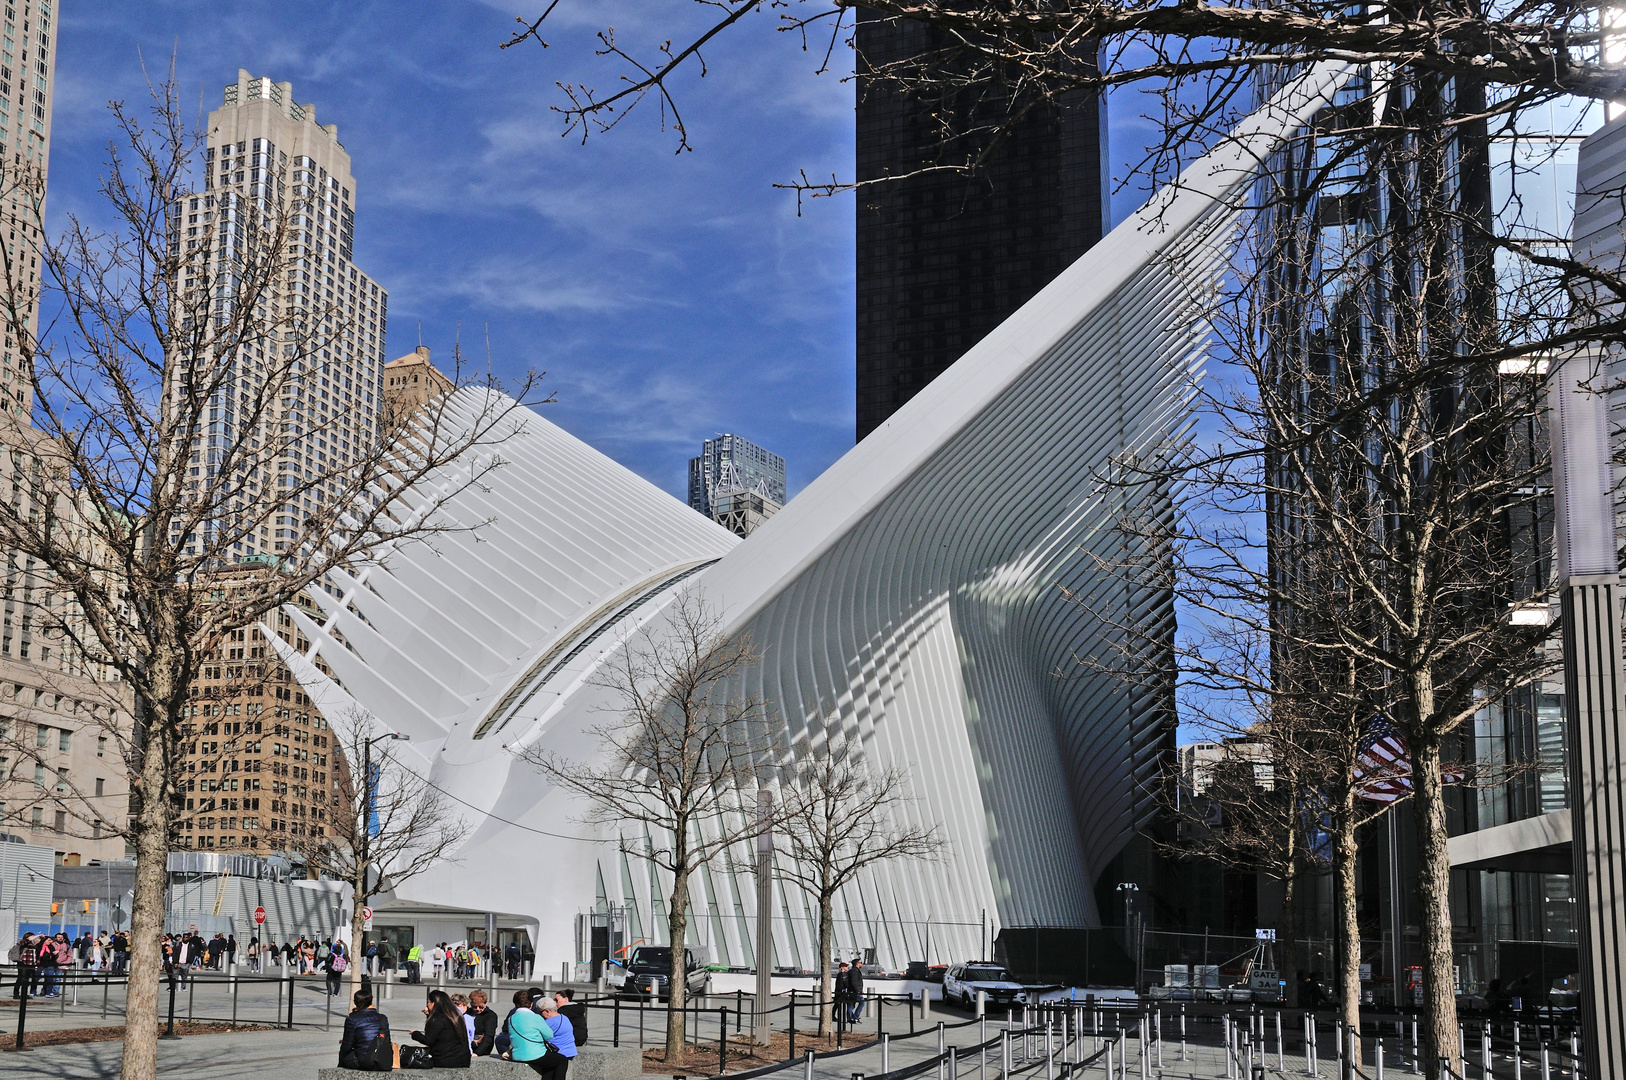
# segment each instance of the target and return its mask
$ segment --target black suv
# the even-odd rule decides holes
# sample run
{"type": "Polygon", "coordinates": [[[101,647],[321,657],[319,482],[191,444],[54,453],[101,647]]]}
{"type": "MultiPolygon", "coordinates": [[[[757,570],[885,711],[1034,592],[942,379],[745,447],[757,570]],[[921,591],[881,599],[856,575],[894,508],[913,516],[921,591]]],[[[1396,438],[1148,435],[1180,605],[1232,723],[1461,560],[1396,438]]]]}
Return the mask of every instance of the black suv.
{"type": "MultiPolygon", "coordinates": [[[[640,946],[633,950],[625,965],[626,976],[622,988],[622,994],[660,999],[667,999],[672,956],[670,947],[640,946]]],[[[684,949],[686,992],[691,994],[703,991],[708,974],[696,961],[691,951],[684,949]]]]}

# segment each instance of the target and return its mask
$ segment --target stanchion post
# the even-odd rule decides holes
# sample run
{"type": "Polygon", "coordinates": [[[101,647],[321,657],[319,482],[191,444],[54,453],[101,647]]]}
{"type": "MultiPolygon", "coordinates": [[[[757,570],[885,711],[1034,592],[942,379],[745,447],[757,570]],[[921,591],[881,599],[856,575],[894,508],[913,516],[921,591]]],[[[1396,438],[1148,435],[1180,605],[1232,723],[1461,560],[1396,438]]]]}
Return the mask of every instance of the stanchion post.
{"type": "Polygon", "coordinates": [[[26,1010],[31,988],[31,980],[24,978],[19,971],[18,982],[20,986],[18,1022],[13,1050],[19,1052],[28,1051],[25,1040],[26,1010]]]}
{"type": "Polygon", "coordinates": [[[727,1052],[728,1016],[728,1010],[726,1006],[718,1008],[719,1020],[719,1076],[726,1071],[727,1052]]]}
{"type": "Polygon", "coordinates": [[[160,1038],[169,1039],[179,1038],[174,1031],[176,980],[175,972],[172,965],[169,980],[169,994],[167,1028],[166,1033],[160,1038]]]}

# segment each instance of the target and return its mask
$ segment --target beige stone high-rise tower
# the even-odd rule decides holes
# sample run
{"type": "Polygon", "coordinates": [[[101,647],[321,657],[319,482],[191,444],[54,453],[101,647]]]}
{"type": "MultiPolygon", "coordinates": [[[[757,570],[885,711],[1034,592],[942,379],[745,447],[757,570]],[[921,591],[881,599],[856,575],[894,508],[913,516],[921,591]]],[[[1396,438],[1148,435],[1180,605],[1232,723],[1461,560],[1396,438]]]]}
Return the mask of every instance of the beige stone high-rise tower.
{"type": "MultiPolygon", "coordinates": [[[[0,29],[0,181],[0,227],[4,228],[4,261],[0,265],[0,282],[6,286],[7,322],[25,322],[30,340],[37,335],[41,234],[43,226],[51,128],[58,9],[54,0],[11,0],[0,4],[0,29]]],[[[8,333],[0,357],[0,409],[12,411],[26,424],[32,408],[32,383],[27,358],[33,352],[8,333]]]]}
{"type": "MultiPolygon", "coordinates": [[[[251,486],[264,493],[291,477],[333,476],[371,449],[379,431],[388,293],[353,263],[356,184],[336,125],[318,126],[315,105],[296,103],[291,85],[239,71],[236,84],[225,86],[223,106],[209,115],[204,191],[187,198],[184,241],[189,252],[212,243],[216,249],[200,279],[189,276],[181,284],[188,290],[230,280],[232,260],[241,255],[242,221],[257,215],[287,224],[286,274],[272,285],[270,323],[281,328],[269,338],[245,344],[240,355],[224,360],[234,366],[219,401],[210,400],[211,430],[195,439],[191,485],[206,488],[222,449],[242,441],[240,406],[253,395],[249,388],[267,369],[268,351],[291,349],[295,333],[310,356],[287,384],[273,415],[260,421],[265,436],[251,435],[259,445],[280,448],[260,458],[251,486]]],[[[325,495],[321,483],[281,509],[272,524],[233,544],[233,560],[280,556],[296,548],[302,520],[325,495]]]]}

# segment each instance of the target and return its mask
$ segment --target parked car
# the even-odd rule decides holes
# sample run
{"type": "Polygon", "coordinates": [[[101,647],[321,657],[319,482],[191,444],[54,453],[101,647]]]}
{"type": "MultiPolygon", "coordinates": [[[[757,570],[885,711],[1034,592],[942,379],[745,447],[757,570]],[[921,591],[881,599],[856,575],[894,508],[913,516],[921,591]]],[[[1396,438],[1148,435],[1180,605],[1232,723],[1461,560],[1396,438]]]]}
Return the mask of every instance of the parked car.
{"type": "MultiPolygon", "coordinates": [[[[628,995],[665,999],[669,997],[669,983],[672,955],[670,947],[654,946],[638,946],[623,966],[626,973],[621,992],[628,995]]],[[[691,994],[703,991],[708,973],[695,959],[691,951],[684,949],[686,992],[691,994]]]]}
{"type": "Polygon", "coordinates": [[[1015,980],[1003,966],[989,963],[968,963],[949,966],[943,976],[943,997],[945,1001],[955,1001],[969,1009],[974,1008],[977,991],[983,992],[987,1003],[1008,1008],[1013,1004],[1026,1001],[1027,988],[1015,980]]]}

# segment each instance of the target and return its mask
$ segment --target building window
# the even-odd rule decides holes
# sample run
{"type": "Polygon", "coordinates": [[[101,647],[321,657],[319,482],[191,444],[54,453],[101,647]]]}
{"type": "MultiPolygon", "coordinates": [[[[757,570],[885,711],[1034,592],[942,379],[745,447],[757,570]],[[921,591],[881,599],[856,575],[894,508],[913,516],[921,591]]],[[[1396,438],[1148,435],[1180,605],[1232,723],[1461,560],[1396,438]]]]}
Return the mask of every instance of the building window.
{"type": "Polygon", "coordinates": [[[97,756],[102,758],[105,754],[107,741],[107,737],[103,736],[98,736],[97,741],[97,756]]]}
{"type": "Polygon", "coordinates": [[[102,797],[105,793],[104,789],[105,785],[105,778],[96,778],[95,783],[95,795],[98,797],[102,797]]]}
{"type": "Polygon", "coordinates": [[[34,831],[39,831],[43,829],[43,809],[39,807],[32,808],[31,821],[31,829],[34,831]]]}
{"type": "Polygon", "coordinates": [[[48,747],[49,743],[50,728],[43,725],[37,726],[36,739],[36,748],[44,748],[48,747]]]}
{"type": "Polygon", "coordinates": [[[66,830],[66,816],[65,811],[57,810],[54,815],[53,831],[58,834],[63,834],[66,830]]]}
{"type": "Polygon", "coordinates": [[[68,779],[68,769],[65,767],[59,767],[56,771],[56,778],[55,791],[60,794],[65,793],[69,790],[68,779]]]}
{"type": "Polygon", "coordinates": [[[71,746],[71,732],[67,730],[59,730],[58,737],[59,751],[65,753],[70,752],[71,746]]]}

